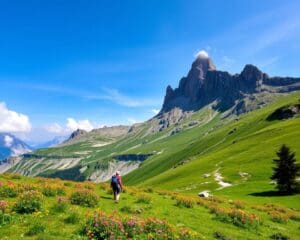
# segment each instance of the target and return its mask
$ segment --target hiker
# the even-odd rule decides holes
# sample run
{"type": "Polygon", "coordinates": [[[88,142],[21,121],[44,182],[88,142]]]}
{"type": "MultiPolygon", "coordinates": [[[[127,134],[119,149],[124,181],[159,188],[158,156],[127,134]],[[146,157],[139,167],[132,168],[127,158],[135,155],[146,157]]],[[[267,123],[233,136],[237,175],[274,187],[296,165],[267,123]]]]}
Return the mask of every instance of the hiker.
{"type": "Polygon", "coordinates": [[[122,180],[121,181],[120,171],[116,171],[115,175],[112,176],[111,182],[111,186],[113,191],[114,197],[115,202],[118,203],[121,191],[122,191],[123,187],[122,180]]]}

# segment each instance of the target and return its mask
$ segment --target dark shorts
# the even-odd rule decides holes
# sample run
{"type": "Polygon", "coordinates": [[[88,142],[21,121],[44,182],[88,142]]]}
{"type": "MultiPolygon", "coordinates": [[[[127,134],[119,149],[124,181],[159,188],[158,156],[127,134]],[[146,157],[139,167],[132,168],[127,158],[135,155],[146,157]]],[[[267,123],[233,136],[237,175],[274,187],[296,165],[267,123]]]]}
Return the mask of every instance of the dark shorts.
{"type": "Polygon", "coordinates": [[[117,186],[112,186],[112,187],[114,194],[119,194],[121,190],[121,189],[119,185],[117,186]]]}

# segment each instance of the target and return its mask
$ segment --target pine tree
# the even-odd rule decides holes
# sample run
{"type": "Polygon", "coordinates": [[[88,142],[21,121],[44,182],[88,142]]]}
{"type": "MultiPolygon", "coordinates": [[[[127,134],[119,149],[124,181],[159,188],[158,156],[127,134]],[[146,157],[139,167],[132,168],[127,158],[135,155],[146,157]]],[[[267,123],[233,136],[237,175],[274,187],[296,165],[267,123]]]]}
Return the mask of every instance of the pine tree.
{"type": "Polygon", "coordinates": [[[298,190],[297,177],[298,175],[299,177],[300,167],[299,163],[296,163],[295,154],[295,153],[290,151],[289,147],[282,145],[280,149],[276,154],[278,157],[278,159],[274,159],[273,161],[276,166],[273,169],[273,174],[271,178],[272,180],[276,180],[277,184],[277,188],[281,193],[290,194],[294,193],[298,190]]]}

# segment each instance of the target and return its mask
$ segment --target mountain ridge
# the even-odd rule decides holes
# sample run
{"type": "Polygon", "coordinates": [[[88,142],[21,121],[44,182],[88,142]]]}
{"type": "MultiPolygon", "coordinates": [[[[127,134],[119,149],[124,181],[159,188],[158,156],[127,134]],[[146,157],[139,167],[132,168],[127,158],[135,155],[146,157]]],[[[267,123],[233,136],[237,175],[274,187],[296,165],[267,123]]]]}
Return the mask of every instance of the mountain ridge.
{"type": "Polygon", "coordinates": [[[158,115],[160,116],[167,112],[171,111],[175,108],[179,108],[183,111],[196,111],[208,104],[217,101],[215,109],[222,111],[228,110],[229,108],[233,107],[236,101],[243,99],[246,94],[263,93],[261,92],[270,93],[281,93],[300,90],[300,78],[284,77],[270,77],[265,73],[258,69],[255,65],[249,64],[245,65],[240,74],[231,74],[225,71],[218,71],[209,56],[205,57],[201,56],[196,58],[191,67],[186,77],[181,78],[178,87],[174,89],[169,85],[167,86],[164,100],[162,108],[158,115]]]}

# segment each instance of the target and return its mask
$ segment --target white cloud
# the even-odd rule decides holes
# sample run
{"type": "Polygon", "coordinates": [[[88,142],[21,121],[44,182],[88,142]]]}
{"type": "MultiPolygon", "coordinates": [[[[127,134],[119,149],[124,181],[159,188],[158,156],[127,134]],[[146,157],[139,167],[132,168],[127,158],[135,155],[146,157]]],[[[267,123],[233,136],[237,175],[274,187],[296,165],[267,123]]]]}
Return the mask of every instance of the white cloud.
{"type": "Polygon", "coordinates": [[[204,50],[201,50],[199,51],[195,54],[196,59],[197,58],[208,58],[209,57],[208,53],[204,50]]]}
{"type": "Polygon", "coordinates": [[[63,125],[57,123],[53,123],[45,126],[44,129],[45,130],[49,133],[53,133],[57,135],[62,135],[69,134],[74,131],[78,130],[76,129],[81,129],[86,131],[90,131],[95,128],[99,128],[103,125],[91,123],[88,119],[81,120],[77,120],[71,117],[69,118],[67,118],[66,123],[63,125]]]}
{"type": "Polygon", "coordinates": [[[5,135],[4,138],[4,142],[6,147],[11,147],[14,140],[11,136],[7,135],[5,135]]]}
{"type": "Polygon", "coordinates": [[[91,131],[94,127],[92,123],[88,120],[87,119],[85,120],[76,120],[73,118],[68,118],[67,121],[67,125],[66,123],[67,129],[68,129],[72,131],[74,131],[78,129],[81,129],[87,131],[91,131]]]}
{"type": "Polygon", "coordinates": [[[129,124],[134,124],[138,122],[136,119],[132,118],[128,118],[127,121],[128,119],[129,124]]]}
{"type": "Polygon", "coordinates": [[[59,134],[63,132],[64,132],[64,128],[59,124],[58,123],[55,123],[45,126],[45,130],[51,133],[55,133],[59,134]]]}
{"type": "Polygon", "coordinates": [[[0,132],[29,132],[31,129],[31,125],[29,119],[29,117],[21,113],[18,113],[14,111],[8,109],[5,103],[4,102],[0,102],[0,132]]]}
{"type": "Polygon", "coordinates": [[[161,102],[156,99],[136,98],[134,98],[130,96],[125,95],[119,92],[119,90],[112,88],[103,88],[104,93],[99,95],[100,94],[94,94],[86,95],[85,98],[93,100],[108,100],[121,106],[130,107],[136,107],[151,106],[156,105],[161,102]]]}
{"type": "Polygon", "coordinates": [[[111,100],[119,104],[120,105],[131,107],[137,107],[141,105],[142,105],[141,102],[138,101],[130,98],[130,97],[123,95],[116,89],[105,89],[105,90],[107,93],[107,95],[103,97],[110,100],[111,100]]]}
{"type": "Polygon", "coordinates": [[[158,109],[152,109],[151,112],[155,114],[155,115],[159,113],[160,110],[158,109]]]}

